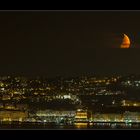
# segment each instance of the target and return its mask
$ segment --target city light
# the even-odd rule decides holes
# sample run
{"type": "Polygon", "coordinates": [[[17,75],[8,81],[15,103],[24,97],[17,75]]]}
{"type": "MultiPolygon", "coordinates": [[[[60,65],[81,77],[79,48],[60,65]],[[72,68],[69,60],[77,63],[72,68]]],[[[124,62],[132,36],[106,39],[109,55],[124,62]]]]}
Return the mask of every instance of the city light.
{"type": "Polygon", "coordinates": [[[25,78],[24,83],[20,78],[4,77],[0,78],[1,93],[0,100],[0,122],[6,122],[10,124],[14,122],[25,123],[38,123],[46,125],[52,123],[56,125],[72,125],[78,128],[97,125],[98,122],[102,126],[110,126],[113,128],[117,126],[117,123],[140,123],[140,115],[138,110],[140,106],[140,100],[136,97],[134,101],[134,95],[131,100],[130,96],[127,100],[128,90],[121,90],[118,85],[126,87],[132,87],[137,90],[137,85],[139,82],[139,80],[134,80],[130,78],[119,82],[120,77],[104,77],[100,78],[90,76],[92,77],[79,78],[72,78],[72,80],[63,79],[56,82],[46,79],[46,80],[40,78],[36,79],[31,79],[25,78]],[[116,125],[109,125],[109,123],[116,123],[116,125]],[[133,112],[131,108],[131,107],[134,107],[133,112]],[[117,110],[116,113],[112,111],[117,110]],[[15,83],[18,82],[18,85],[15,83]],[[116,87],[114,88],[115,83],[116,87]],[[34,88],[34,84],[36,85],[34,88]]]}

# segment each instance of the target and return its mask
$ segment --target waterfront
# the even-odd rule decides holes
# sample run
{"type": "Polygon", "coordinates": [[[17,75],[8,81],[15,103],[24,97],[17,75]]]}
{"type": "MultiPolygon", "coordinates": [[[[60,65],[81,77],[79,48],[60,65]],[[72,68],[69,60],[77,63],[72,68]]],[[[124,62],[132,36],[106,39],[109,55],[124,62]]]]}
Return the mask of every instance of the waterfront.
{"type": "Polygon", "coordinates": [[[140,129],[140,125],[139,123],[135,123],[131,124],[133,123],[128,124],[124,123],[82,123],[70,125],[66,125],[62,124],[58,125],[50,123],[51,124],[47,123],[48,124],[44,123],[21,123],[15,122],[17,123],[1,123],[0,125],[0,129],[7,129],[11,130],[16,129],[20,130],[21,129],[31,130],[34,129],[34,130],[36,129],[53,130],[62,130],[60,129],[65,130],[102,130],[100,129],[109,130],[113,130],[128,129],[132,130],[133,129],[140,129]]]}

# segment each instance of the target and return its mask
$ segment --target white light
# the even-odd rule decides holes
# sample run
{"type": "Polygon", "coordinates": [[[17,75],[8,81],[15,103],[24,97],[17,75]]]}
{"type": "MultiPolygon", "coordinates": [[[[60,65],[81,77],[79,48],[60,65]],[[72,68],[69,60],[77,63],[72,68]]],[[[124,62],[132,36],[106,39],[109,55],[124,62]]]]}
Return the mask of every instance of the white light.
{"type": "Polygon", "coordinates": [[[4,91],[5,89],[6,88],[2,88],[0,89],[4,91]]]}

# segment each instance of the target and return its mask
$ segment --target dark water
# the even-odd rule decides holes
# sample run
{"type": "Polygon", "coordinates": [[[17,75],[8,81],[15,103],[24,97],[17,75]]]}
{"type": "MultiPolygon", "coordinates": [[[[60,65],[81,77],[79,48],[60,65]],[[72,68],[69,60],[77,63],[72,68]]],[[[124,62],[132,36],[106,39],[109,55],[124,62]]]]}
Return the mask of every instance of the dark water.
{"type": "Polygon", "coordinates": [[[71,125],[63,125],[65,124],[58,125],[54,124],[38,123],[10,123],[12,124],[6,123],[1,123],[0,125],[0,129],[20,129],[18,130],[23,129],[42,129],[53,130],[57,129],[64,130],[83,130],[81,129],[85,130],[100,129],[133,129],[131,130],[136,129],[140,129],[140,124],[136,123],[137,124],[133,124],[117,123],[91,123],[93,124],[85,123],[79,123],[71,125]]]}

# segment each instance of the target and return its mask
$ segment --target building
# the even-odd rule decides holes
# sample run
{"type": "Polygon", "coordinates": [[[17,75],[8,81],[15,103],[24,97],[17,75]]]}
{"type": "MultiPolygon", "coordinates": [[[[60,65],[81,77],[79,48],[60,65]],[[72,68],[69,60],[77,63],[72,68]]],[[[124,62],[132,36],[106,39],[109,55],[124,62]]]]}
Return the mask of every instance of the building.
{"type": "Polygon", "coordinates": [[[132,112],[126,111],[124,114],[124,121],[127,123],[140,122],[140,113],[138,112],[132,112]]]}
{"type": "Polygon", "coordinates": [[[122,106],[135,106],[139,107],[140,106],[140,102],[136,101],[127,100],[123,100],[121,103],[122,103],[122,106]]]}
{"type": "Polygon", "coordinates": [[[88,114],[87,110],[79,109],[77,109],[75,117],[75,122],[88,122],[88,114]]]}
{"type": "Polygon", "coordinates": [[[24,121],[24,119],[28,118],[28,112],[16,111],[0,111],[0,121],[24,121]]]}
{"type": "Polygon", "coordinates": [[[105,114],[107,113],[99,114],[101,113],[95,113],[97,114],[93,114],[92,117],[92,121],[95,122],[123,122],[124,121],[123,116],[123,114],[109,113],[105,114]]]}
{"type": "Polygon", "coordinates": [[[41,110],[37,111],[35,114],[31,114],[30,112],[30,117],[33,117],[37,120],[35,121],[48,122],[54,122],[59,124],[62,123],[72,123],[74,120],[74,116],[75,118],[76,111],[71,110],[69,111],[61,110],[63,111],[49,110],[41,110]]]}

